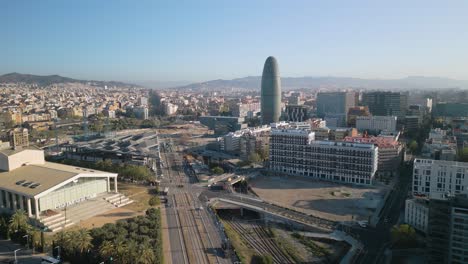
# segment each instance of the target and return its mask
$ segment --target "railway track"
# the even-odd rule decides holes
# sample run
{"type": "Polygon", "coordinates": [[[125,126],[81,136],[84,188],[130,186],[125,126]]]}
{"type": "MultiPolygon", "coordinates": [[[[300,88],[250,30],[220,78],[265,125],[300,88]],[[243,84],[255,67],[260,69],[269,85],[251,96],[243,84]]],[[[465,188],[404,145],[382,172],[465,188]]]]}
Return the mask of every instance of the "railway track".
{"type": "Polygon", "coordinates": [[[210,263],[206,252],[198,226],[193,217],[191,205],[186,193],[175,194],[175,205],[177,209],[177,213],[181,219],[181,223],[182,231],[185,243],[187,245],[187,252],[189,259],[189,263],[210,263]]]}
{"type": "Polygon", "coordinates": [[[242,224],[237,221],[226,220],[230,226],[256,251],[261,254],[267,254],[272,256],[274,263],[294,263],[294,261],[286,254],[283,251],[276,243],[274,239],[270,237],[270,236],[263,227],[257,224],[250,224],[251,228],[247,228],[242,224]]]}

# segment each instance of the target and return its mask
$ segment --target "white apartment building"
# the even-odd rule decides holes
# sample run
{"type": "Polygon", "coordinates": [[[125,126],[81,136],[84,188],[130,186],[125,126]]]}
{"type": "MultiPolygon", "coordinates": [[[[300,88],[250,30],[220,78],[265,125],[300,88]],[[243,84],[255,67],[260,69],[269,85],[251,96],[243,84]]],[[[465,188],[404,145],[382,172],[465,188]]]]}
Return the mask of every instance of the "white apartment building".
{"type": "Polygon", "coordinates": [[[363,130],[384,131],[396,131],[397,120],[397,116],[358,116],[356,119],[356,128],[361,131],[363,130]]]}
{"type": "Polygon", "coordinates": [[[168,102],[164,104],[165,108],[164,109],[166,114],[169,115],[173,115],[177,112],[178,108],[178,106],[174,104],[168,102]]]}
{"type": "Polygon", "coordinates": [[[414,196],[424,196],[431,199],[447,200],[447,196],[452,196],[456,194],[468,193],[468,163],[462,162],[440,160],[422,159],[415,159],[413,171],[413,183],[412,188],[414,196]]]}
{"type": "Polygon", "coordinates": [[[424,199],[407,199],[405,203],[405,222],[413,227],[417,230],[427,234],[428,227],[429,209],[428,204],[428,200],[424,199]]]}
{"type": "Polygon", "coordinates": [[[269,161],[269,169],[274,172],[300,176],[305,176],[323,180],[353,184],[366,185],[371,185],[377,169],[378,155],[378,147],[373,144],[331,141],[321,141],[315,140],[315,134],[309,130],[288,128],[282,129],[272,129],[270,138],[269,161]]]}

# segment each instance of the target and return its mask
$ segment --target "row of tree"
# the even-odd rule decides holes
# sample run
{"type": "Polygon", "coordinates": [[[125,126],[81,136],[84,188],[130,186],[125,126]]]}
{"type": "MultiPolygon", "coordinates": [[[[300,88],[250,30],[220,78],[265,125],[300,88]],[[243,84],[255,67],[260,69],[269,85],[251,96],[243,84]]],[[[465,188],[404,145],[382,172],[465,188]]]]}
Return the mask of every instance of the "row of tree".
{"type": "Polygon", "coordinates": [[[83,229],[59,232],[54,237],[54,248],[58,248],[53,254],[60,254],[61,258],[72,263],[119,263],[124,264],[137,263],[144,264],[163,263],[161,226],[160,209],[152,208],[147,211],[145,216],[140,216],[126,220],[120,221],[115,224],[107,224],[100,228],[95,228],[90,231],[83,229]]]}
{"type": "Polygon", "coordinates": [[[44,235],[38,229],[33,227],[29,222],[29,218],[24,210],[18,210],[12,215],[4,214],[0,215],[0,236],[5,238],[10,239],[16,242],[24,245],[29,242],[29,246],[31,246],[36,249],[43,249],[44,245],[44,235]]]}

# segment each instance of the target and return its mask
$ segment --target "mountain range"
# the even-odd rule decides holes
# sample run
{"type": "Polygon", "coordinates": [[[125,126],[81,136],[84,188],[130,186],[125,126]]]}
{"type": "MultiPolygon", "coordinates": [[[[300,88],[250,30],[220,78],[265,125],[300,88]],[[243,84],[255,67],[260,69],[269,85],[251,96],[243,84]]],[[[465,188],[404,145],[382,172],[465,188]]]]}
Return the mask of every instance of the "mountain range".
{"type": "MultiPolygon", "coordinates": [[[[458,80],[447,78],[433,77],[414,76],[398,79],[366,79],[346,77],[282,77],[281,82],[283,90],[305,89],[317,89],[326,88],[331,89],[356,88],[360,89],[385,90],[437,89],[447,89],[451,88],[468,89],[468,81],[464,80],[458,80]]],[[[221,79],[175,87],[173,89],[187,90],[191,90],[195,91],[200,90],[206,91],[215,90],[238,89],[253,90],[260,90],[261,82],[261,76],[251,76],[247,77],[228,80],[221,79]]]]}
{"type": "Polygon", "coordinates": [[[9,73],[0,76],[0,83],[19,83],[36,84],[39,86],[46,86],[54,84],[63,83],[79,83],[88,84],[101,87],[107,86],[130,87],[138,87],[139,85],[132,84],[128,83],[113,81],[104,81],[84,80],[80,80],[61,76],[57,75],[50,75],[44,76],[27,74],[13,73],[9,73]]]}
{"type": "MultiPolygon", "coordinates": [[[[368,79],[345,77],[282,77],[281,80],[283,90],[306,89],[337,89],[350,88],[380,90],[401,90],[424,89],[432,90],[437,89],[468,89],[468,81],[437,77],[412,76],[399,79],[368,79]]],[[[128,87],[143,87],[161,89],[170,89],[200,91],[242,90],[259,91],[261,84],[261,76],[251,76],[229,80],[220,79],[203,82],[187,84],[189,82],[159,82],[155,81],[135,82],[131,83],[115,81],[105,81],[81,80],[55,75],[44,76],[27,74],[14,73],[11,73],[0,76],[0,83],[20,83],[36,84],[40,86],[44,86],[61,83],[86,83],[95,86],[104,87],[105,85],[109,86],[128,87]]]]}

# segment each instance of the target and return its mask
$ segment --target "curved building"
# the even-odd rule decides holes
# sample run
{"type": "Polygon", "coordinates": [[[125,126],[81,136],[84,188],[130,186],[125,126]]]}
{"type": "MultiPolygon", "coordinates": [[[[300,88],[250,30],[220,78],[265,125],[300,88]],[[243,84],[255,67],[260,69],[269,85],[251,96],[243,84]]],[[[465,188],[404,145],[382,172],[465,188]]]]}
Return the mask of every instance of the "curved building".
{"type": "Polygon", "coordinates": [[[271,56],[266,59],[264,66],[262,78],[261,83],[261,108],[262,124],[269,124],[274,122],[278,122],[281,114],[281,85],[277,60],[271,56]]]}

